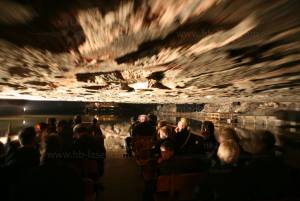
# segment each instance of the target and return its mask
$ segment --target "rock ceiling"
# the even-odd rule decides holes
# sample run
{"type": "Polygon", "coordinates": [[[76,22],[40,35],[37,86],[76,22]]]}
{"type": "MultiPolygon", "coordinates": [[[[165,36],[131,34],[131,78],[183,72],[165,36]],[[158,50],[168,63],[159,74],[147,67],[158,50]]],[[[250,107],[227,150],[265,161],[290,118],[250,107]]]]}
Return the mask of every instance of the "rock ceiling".
{"type": "Polygon", "coordinates": [[[148,103],[182,103],[219,102],[237,100],[300,101],[300,0],[249,0],[105,0],[1,0],[0,5],[0,99],[11,99],[58,100],[148,103]]]}

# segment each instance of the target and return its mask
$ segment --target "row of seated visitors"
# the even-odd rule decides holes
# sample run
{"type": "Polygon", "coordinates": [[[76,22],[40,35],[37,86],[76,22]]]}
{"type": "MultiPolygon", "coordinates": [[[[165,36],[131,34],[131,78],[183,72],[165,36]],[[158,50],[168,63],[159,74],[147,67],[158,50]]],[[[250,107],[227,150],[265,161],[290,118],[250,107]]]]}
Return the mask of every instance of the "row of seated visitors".
{"type": "MultiPolygon", "coordinates": [[[[166,121],[159,121],[156,125],[153,116],[140,115],[137,121],[132,121],[130,132],[130,137],[126,139],[128,155],[133,151],[136,156],[142,146],[136,147],[135,142],[141,137],[145,135],[150,136],[153,146],[143,164],[139,163],[142,167],[142,173],[145,184],[143,200],[160,200],[158,195],[165,195],[164,200],[213,200],[217,201],[230,200],[279,200],[288,197],[299,198],[299,193],[294,186],[293,177],[295,172],[283,162],[283,151],[275,145],[275,139],[273,134],[268,131],[259,130],[250,134],[248,137],[239,136],[235,130],[230,128],[221,128],[219,132],[215,134],[214,123],[207,121],[202,123],[201,133],[197,134],[190,132],[187,119],[182,117],[175,128],[166,121]],[[170,176],[168,182],[162,182],[164,186],[175,181],[175,184],[171,184],[173,190],[168,190],[164,187],[167,192],[161,193],[161,179],[167,178],[163,176],[170,176]],[[174,185],[181,183],[176,178],[183,178],[189,175],[189,182],[184,186],[181,180],[182,189],[177,189],[174,185]],[[182,188],[189,188],[189,197],[181,197],[181,193],[187,190],[182,188]]],[[[299,169],[296,174],[299,179],[299,169]]]]}
{"type": "Polygon", "coordinates": [[[1,157],[0,172],[0,179],[1,199],[9,201],[22,200],[34,201],[49,200],[76,201],[91,200],[95,198],[97,179],[102,176],[104,169],[105,150],[104,143],[104,136],[96,119],[94,119],[92,124],[82,124],[81,117],[77,115],[73,122],[69,121],[61,120],[56,123],[56,118],[49,118],[47,123],[42,122],[35,125],[35,127],[27,127],[22,130],[18,136],[18,141],[11,140],[8,134],[7,142],[3,147],[4,149],[1,157]]]}

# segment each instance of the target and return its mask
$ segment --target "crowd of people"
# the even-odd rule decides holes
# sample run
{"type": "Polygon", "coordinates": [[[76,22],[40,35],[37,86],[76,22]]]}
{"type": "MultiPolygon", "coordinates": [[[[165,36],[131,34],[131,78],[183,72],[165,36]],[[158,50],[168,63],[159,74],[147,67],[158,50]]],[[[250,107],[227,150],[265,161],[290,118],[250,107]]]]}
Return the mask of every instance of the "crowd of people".
{"type": "MultiPolygon", "coordinates": [[[[144,161],[140,164],[144,185],[143,201],[152,200],[156,193],[158,178],[164,175],[175,175],[201,173],[205,175],[200,181],[192,182],[197,184],[190,189],[193,193],[193,200],[211,200],[216,201],[231,200],[277,200],[284,197],[297,194],[296,183],[298,183],[299,173],[294,171],[283,162],[283,150],[275,145],[275,139],[273,134],[267,131],[257,131],[247,136],[238,134],[235,129],[227,127],[222,128],[216,132],[213,122],[207,121],[202,122],[200,134],[192,132],[189,126],[189,121],[185,118],[181,118],[175,125],[163,120],[158,121],[155,115],[149,114],[130,119],[129,137],[125,138],[127,156],[144,161]],[[149,142],[151,146],[147,149],[149,142]]],[[[62,120],[58,121],[54,118],[50,118],[45,122],[38,123],[33,127],[26,127],[18,134],[18,140],[13,140],[8,133],[6,144],[0,144],[0,178],[1,200],[26,200],[30,201],[45,200],[79,200],[93,200],[96,188],[101,188],[101,184],[97,183],[99,177],[103,175],[106,152],[104,144],[104,136],[96,118],[90,123],[83,123],[79,114],[70,121],[62,120]]]]}
{"type": "Polygon", "coordinates": [[[0,157],[0,177],[1,200],[13,201],[18,200],[38,201],[45,200],[61,200],[80,201],[92,199],[95,195],[95,189],[101,187],[100,183],[96,186],[98,178],[102,176],[104,169],[104,163],[106,150],[104,144],[104,136],[96,119],[91,123],[83,123],[80,115],[76,115],[73,120],[68,121],[64,120],[57,121],[55,118],[48,118],[46,122],[42,122],[38,123],[34,126],[25,128],[18,134],[18,140],[13,140],[8,132],[6,144],[2,144],[0,157]]]}
{"type": "Polygon", "coordinates": [[[190,130],[188,120],[182,117],[175,126],[163,120],[157,122],[157,118],[153,115],[140,115],[137,119],[131,118],[130,137],[126,138],[127,150],[128,156],[132,156],[139,155],[140,147],[135,147],[139,138],[147,136],[152,142],[153,145],[150,151],[150,155],[145,155],[145,162],[142,166],[142,175],[145,183],[144,196],[144,200],[153,200],[153,195],[156,194],[158,177],[164,175],[177,175],[191,173],[204,173],[203,181],[199,181],[197,185],[190,189],[193,193],[193,200],[277,200],[284,197],[293,195],[298,193],[293,186],[292,171],[284,162],[282,156],[282,149],[276,146],[274,135],[268,131],[259,130],[249,135],[251,137],[245,137],[238,135],[235,129],[227,127],[221,128],[216,134],[213,122],[207,121],[202,122],[201,133],[194,133],[190,130]]]}

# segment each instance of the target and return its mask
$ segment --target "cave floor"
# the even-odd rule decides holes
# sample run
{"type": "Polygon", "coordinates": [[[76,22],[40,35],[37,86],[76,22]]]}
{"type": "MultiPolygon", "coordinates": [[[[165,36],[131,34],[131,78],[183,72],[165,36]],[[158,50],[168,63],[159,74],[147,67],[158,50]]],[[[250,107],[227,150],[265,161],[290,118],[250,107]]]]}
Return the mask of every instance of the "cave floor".
{"type": "Polygon", "coordinates": [[[141,201],[142,199],[143,185],[143,181],[140,175],[140,168],[136,164],[134,160],[130,158],[124,158],[123,155],[124,152],[121,151],[117,152],[112,152],[108,150],[106,159],[105,164],[105,171],[103,176],[100,181],[104,188],[103,190],[98,189],[97,196],[97,201],[121,201],[119,200],[126,201],[141,201]]]}

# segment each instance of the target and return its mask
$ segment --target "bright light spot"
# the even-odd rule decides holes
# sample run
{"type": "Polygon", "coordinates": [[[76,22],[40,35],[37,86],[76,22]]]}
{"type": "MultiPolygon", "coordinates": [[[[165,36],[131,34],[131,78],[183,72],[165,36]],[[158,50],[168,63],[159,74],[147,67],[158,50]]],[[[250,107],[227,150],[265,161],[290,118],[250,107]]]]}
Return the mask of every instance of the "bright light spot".
{"type": "Polygon", "coordinates": [[[0,137],[0,142],[3,142],[1,143],[6,144],[7,140],[7,138],[5,137],[0,137]]]}
{"type": "Polygon", "coordinates": [[[214,96],[211,95],[207,95],[206,97],[205,95],[205,98],[210,99],[214,96]]]}
{"type": "Polygon", "coordinates": [[[147,89],[148,87],[148,82],[139,82],[129,85],[131,87],[135,89],[147,89]]]}
{"type": "MultiPolygon", "coordinates": [[[[3,142],[1,143],[6,144],[7,140],[7,137],[0,137],[0,142],[3,142]]],[[[13,141],[20,139],[18,137],[18,135],[12,135],[14,136],[10,136],[10,139],[13,141]]]]}
{"type": "Polygon", "coordinates": [[[13,135],[15,136],[11,136],[11,139],[12,141],[19,140],[18,135],[13,135]]]}
{"type": "Polygon", "coordinates": [[[23,107],[23,111],[26,112],[27,108],[25,107],[23,107]]]}
{"type": "Polygon", "coordinates": [[[23,120],[23,125],[27,124],[26,123],[26,120],[23,120]]]}

